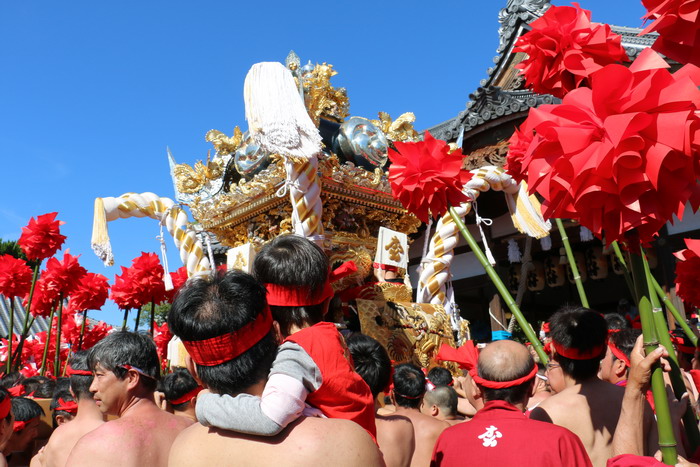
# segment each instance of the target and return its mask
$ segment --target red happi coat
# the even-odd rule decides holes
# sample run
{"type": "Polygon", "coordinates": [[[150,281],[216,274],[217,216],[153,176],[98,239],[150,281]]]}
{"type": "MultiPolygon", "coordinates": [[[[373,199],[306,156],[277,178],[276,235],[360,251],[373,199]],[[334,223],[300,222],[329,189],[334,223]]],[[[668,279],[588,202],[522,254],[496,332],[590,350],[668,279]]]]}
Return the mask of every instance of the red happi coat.
{"type": "Polygon", "coordinates": [[[436,443],[430,466],[463,466],[478,467],[511,466],[566,467],[591,467],[591,462],[579,438],[571,431],[553,424],[528,419],[519,409],[504,401],[491,401],[475,414],[474,419],[453,426],[443,431],[436,443]]]}
{"type": "Polygon", "coordinates": [[[333,323],[322,322],[294,333],[284,340],[296,343],[304,349],[318,367],[322,378],[322,385],[307,396],[306,402],[319,409],[329,418],[340,418],[354,421],[367,430],[376,441],[376,430],[374,408],[374,402],[370,389],[363,379],[354,370],[351,357],[343,338],[333,323]]]}

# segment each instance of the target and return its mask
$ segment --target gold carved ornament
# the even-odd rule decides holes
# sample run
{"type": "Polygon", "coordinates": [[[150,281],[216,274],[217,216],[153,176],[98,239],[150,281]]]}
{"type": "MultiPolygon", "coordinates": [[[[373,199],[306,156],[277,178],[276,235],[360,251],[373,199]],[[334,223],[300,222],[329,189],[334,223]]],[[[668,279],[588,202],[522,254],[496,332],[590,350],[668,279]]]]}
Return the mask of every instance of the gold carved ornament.
{"type": "Polygon", "coordinates": [[[389,114],[385,112],[379,112],[379,120],[372,120],[372,123],[382,130],[386,136],[388,140],[402,142],[415,142],[420,140],[420,136],[414,128],[415,116],[412,112],[407,112],[399,116],[396,120],[392,120],[389,114]]]}

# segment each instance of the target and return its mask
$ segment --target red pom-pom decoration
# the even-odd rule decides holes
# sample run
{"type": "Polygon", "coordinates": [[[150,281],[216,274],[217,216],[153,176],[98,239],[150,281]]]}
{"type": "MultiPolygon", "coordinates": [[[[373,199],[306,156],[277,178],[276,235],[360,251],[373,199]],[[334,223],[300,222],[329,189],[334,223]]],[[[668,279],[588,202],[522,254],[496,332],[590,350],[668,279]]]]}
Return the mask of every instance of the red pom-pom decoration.
{"type": "Polygon", "coordinates": [[[700,307],[700,240],[690,239],[684,239],[687,247],[688,248],[674,253],[679,260],[676,264],[676,294],[687,304],[696,307],[700,307]]]}
{"type": "Polygon", "coordinates": [[[652,21],[640,34],[646,34],[656,31],[659,35],[651,48],[680,63],[686,64],[690,63],[700,66],[700,1],[696,0],[641,0],[648,12],[643,19],[652,21]]]}
{"type": "Polygon", "coordinates": [[[41,260],[53,256],[61,247],[67,238],[60,234],[60,227],[64,222],[55,220],[58,213],[54,212],[39,216],[35,219],[31,218],[28,225],[22,228],[22,233],[18,241],[18,243],[29,260],[41,260]]]}
{"type": "Polygon", "coordinates": [[[642,244],[650,241],[662,226],[675,215],[681,219],[686,203],[690,202],[695,211],[700,203],[700,191],[697,181],[700,176],[700,118],[697,113],[700,106],[700,69],[688,65],[672,75],[665,67],[665,60],[647,48],[629,69],[621,65],[608,65],[591,77],[591,88],[579,88],[566,95],[561,105],[547,105],[532,109],[520,132],[513,135],[508,160],[509,171],[514,178],[527,180],[530,192],[536,192],[543,197],[543,215],[548,218],[568,218],[577,220],[601,239],[604,233],[608,243],[620,239],[635,228],[642,244]]]}
{"type": "Polygon", "coordinates": [[[32,278],[32,272],[30,267],[23,260],[15,258],[10,255],[2,255],[0,258],[0,294],[10,299],[17,297],[24,297],[30,290],[32,278]]]}
{"type": "Polygon", "coordinates": [[[528,56],[515,67],[520,69],[526,80],[526,86],[541,94],[550,94],[561,98],[570,91],[584,85],[589,76],[606,65],[629,60],[621,44],[621,36],[612,32],[607,24],[591,23],[591,11],[581,9],[576,2],[571,6],[551,6],[544,15],[530,24],[531,30],[520,37],[513,48],[514,52],[523,52],[528,56]]]}
{"type": "Polygon", "coordinates": [[[389,179],[394,197],[398,199],[406,209],[414,214],[422,221],[427,223],[431,215],[436,218],[445,214],[449,206],[456,206],[468,200],[462,190],[471,177],[471,173],[462,168],[463,156],[460,149],[450,152],[450,148],[445,142],[434,138],[427,132],[423,142],[394,142],[396,150],[389,149],[388,154],[391,164],[389,171],[389,179]]]}

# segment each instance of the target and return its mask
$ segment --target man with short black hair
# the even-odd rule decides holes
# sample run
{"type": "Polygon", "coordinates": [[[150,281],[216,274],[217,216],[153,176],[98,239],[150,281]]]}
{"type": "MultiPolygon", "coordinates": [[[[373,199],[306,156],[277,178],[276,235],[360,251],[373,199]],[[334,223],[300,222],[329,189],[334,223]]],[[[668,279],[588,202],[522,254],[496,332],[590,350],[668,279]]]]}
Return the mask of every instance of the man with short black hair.
{"type": "Polygon", "coordinates": [[[630,366],[630,356],[637,338],[641,333],[640,329],[627,328],[609,334],[608,341],[608,347],[605,355],[600,364],[599,377],[604,381],[624,387],[626,382],[630,366]]]}
{"type": "Polygon", "coordinates": [[[543,467],[578,466],[589,467],[591,463],[578,437],[566,429],[550,424],[528,419],[523,413],[530,395],[537,370],[531,355],[526,347],[514,341],[503,340],[490,343],[479,355],[471,341],[467,343],[469,361],[461,362],[469,371],[466,389],[482,406],[471,420],[446,429],[436,443],[430,466],[458,466],[467,465],[477,467],[524,465],[543,467]]]}
{"type": "Polygon", "coordinates": [[[169,407],[175,415],[187,417],[196,423],[195,405],[197,396],[202,388],[195,380],[186,368],[176,368],[162,379],[162,387],[165,399],[169,407]]]}
{"type": "MultiPolygon", "coordinates": [[[[261,395],[277,349],[277,343],[271,315],[265,299],[265,289],[251,276],[238,270],[210,278],[202,278],[188,282],[177,294],[167,320],[172,332],[180,338],[188,352],[186,363],[193,376],[204,384],[215,394],[242,395],[253,397],[261,395]]],[[[302,416],[284,428],[280,434],[269,437],[251,436],[195,424],[182,432],[173,445],[168,463],[172,467],[185,466],[190,467],[233,464],[239,456],[246,456],[246,465],[331,465],[335,467],[363,465],[381,465],[381,455],[368,433],[358,425],[348,420],[315,418],[302,416]]]]}
{"type": "Polygon", "coordinates": [[[13,433],[3,451],[6,457],[12,456],[12,459],[8,460],[9,465],[26,465],[33,454],[33,442],[38,437],[40,418],[44,415],[44,411],[38,403],[31,399],[22,397],[12,398],[11,404],[14,417],[13,433]]]}
{"type": "Polygon", "coordinates": [[[157,408],[152,397],[160,375],[160,365],[153,340],[149,336],[126,332],[115,332],[102,339],[88,353],[88,364],[94,376],[90,389],[99,408],[102,413],[119,417],[100,426],[80,439],[72,450],[67,464],[73,466],[101,466],[114,465],[116,459],[123,465],[133,465],[166,466],[171,445],[178,434],[193,422],[182,417],[178,417],[157,408]]]}
{"type": "Polygon", "coordinates": [[[396,366],[393,378],[394,386],[392,393],[392,399],[396,407],[396,414],[404,416],[411,420],[414,430],[416,445],[411,463],[413,467],[424,466],[429,463],[431,454],[436,441],[440,435],[451,424],[424,414],[419,410],[426,387],[426,379],[421,369],[409,362],[396,366]]]}
{"type": "MultiPolygon", "coordinates": [[[[550,323],[554,354],[547,373],[550,384],[557,393],[543,401],[531,414],[531,418],[549,422],[565,427],[579,436],[594,466],[603,467],[612,455],[612,439],[620,414],[624,388],[600,380],[597,376],[601,361],[607,352],[608,327],[605,320],[600,314],[587,309],[570,307],[561,310],[552,316],[550,323]]],[[[657,446],[652,410],[647,407],[648,411],[645,418],[645,433],[647,437],[647,452],[655,453],[657,446]]]]}
{"type": "Polygon", "coordinates": [[[77,402],[70,392],[71,391],[63,391],[61,392],[56,392],[53,397],[49,407],[51,411],[53,428],[54,430],[58,427],[73,420],[73,419],[77,413],[78,406],[77,402]]]}
{"type": "Polygon", "coordinates": [[[435,366],[428,372],[427,377],[427,381],[429,389],[433,389],[440,386],[453,386],[453,379],[452,375],[448,369],[439,366],[435,366]]]}
{"type": "Polygon", "coordinates": [[[75,415],[70,423],[58,426],[52,433],[47,445],[32,459],[32,467],[61,467],[65,466],[72,449],[83,436],[101,426],[104,422],[103,414],[97,406],[93,398],[93,393],[89,391],[93,380],[93,375],[88,366],[88,350],[83,350],[73,354],[69,360],[66,369],[66,374],[69,379],[70,391],[77,406],[75,415]]]}
{"type": "Polygon", "coordinates": [[[385,348],[377,341],[371,337],[363,334],[354,334],[347,339],[347,344],[355,365],[355,369],[368,385],[375,402],[375,417],[377,432],[377,441],[384,457],[387,467],[398,466],[406,467],[410,465],[415,447],[415,437],[412,423],[408,417],[393,414],[381,415],[376,411],[380,408],[377,398],[382,391],[386,393],[391,382],[391,361],[385,348]]]}
{"type": "Polygon", "coordinates": [[[457,411],[458,401],[458,396],[456,391],[451,386],[439,386],[425,392],[422,403],[419,410],[424,414],[446,422],[453,425],[464,421],[464,417],[459,416],[457,411]]]}

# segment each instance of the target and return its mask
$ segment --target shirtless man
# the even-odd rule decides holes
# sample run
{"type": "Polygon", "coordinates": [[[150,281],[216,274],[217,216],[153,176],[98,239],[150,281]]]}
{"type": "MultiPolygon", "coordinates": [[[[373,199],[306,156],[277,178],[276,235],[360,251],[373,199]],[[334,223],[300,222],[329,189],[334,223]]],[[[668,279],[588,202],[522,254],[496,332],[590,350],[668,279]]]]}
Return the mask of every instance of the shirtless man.
{"type": "Polygon", "coordinates": [[[355,369],[369,386],[375,401],[375,418],[377,430],[377,441],[384,458],[387,467],[396,466],[409,467],[415,447],[415,437],[412,423],[407,417],[394,414],[381,415],[376,412],[379,408],[377,397],[382,392],[388,392],[387,388],[391,381],[391,361],[386,350],[378,341],[366,335],[356,334],[347,339],[347,344],[353,359],[355,369]]]}
{"type": "Polygon", "coordinates": [[[392,399],[397,408],[395,414],[407,417],[413,424],[416,445],[411,463],[412,467],[421,467],[429,465],[436,440],[445,429],[452,426],[446,422],[421,413],[419,409],[425,390],[426,383],[424,375],[420,369],[411,363],[405,363],[395,367],[394,382],[394,388],[392,392],[392,399]]]}
{"type": "Polygon", "coordinates": [[[160,366],[154,343],[150,337],[128,332],[116,332],[107,336],[89,351],[88,364],[95,376],[89,389],[94,395],[95,402],[102,413],[120,417],[115,420],[104,423],[81,438],[71,452],[67,462],[68,466],[111,466],[117,464],[124,466],[166,466],[171,445],[178,434],[193,422],[183,417],[178,417],[159,409],[153,401],[153,396],[160,373],[160,366]]]}
{"type": "MultiPolygon", "coordinates": [[[[550,324],[554,356],[548,367],[549,382],[556,394],[548,398],[532,411],[530,417],[536,420],[547,421],[567,428],[579,436],[594,466],[605,466],[607,461],[612,455],[612,438],[619,419],[624,392],[623,388],[599,379],[597,375],[601,360],[606,352],[607,325],[603,317],[597,313],[584,308],[564,308],[551,317],[550,324]]],[[[648,406],[645,415],[646,452],[652,454],[657,450],[656,431],[651,410],[648,406]]]]}
{"type": "Polygon", "coordinates": [[[458,424],[465,420],[464,417],[459,416],[457,411],[458,397],[456,392],[452,387],[446,386],[439,386],[431,390],[426,392],[423,398],[420,408],[421,413],[446,422],[452,425],[458,424]]]}
{"type": "Polygon", "coordinates": [[[66,373],[70,379],[70,391],[77,400],[78,412],[70,423],[64,423],[54,430],[47,444],[32,460],[31,467],[61,467],[65,466],[71,451],[81,437],[102,425],[104,421],[103,415],[95,403],[90,388],[93,378],[92,373],[89,369],[87,362],[88,351],[81,351],[74,354],[69,361],[66,373]]]}
{"type": "Polygon", "coordinates": [[[195,407],[197,397],[202,388],[194,379],[186,368],[174,368],[172,372],[164,377],[162,382],[164,397],[167,402],[166,406],[167,410],[177,416],[182,416],[188,418],[194,422],[197,422],[195,407]]]}
{"type": "MultiPolygon", "coordinates": [[[[261,395],[276,352],[277,345],[276,336],[265,298],[265,289],[251,276],[239,271],[231,271],[212,278],[204,278],[191,281],[178,293],[168,317],[169,328],[181,339],[189,354],[186,359],[188,369],[196,379],[213,393],[235,395],[240,394],[261,395]]],[[[262,466],[279,464],[305,466],[311,465],[356,466],[369,466],[382,465],[381,455],[368,432],[350,420],[314,418],[301,416],[275,436],[259,437],[194,424],[179,434],[170,452],[169,465],[190,467],[219,465],[262,466]]]]}
{"type": "Polygon", "coordinates": [[[552,394],[548,385],[548,379],[546,375],[546,367],[539,362],[535,364],[539,367],[534,382],[533,393],[530,397],[527,404],[527,409],[531,411],[542,403],[546,399],[552,395],[552,394]]]}

